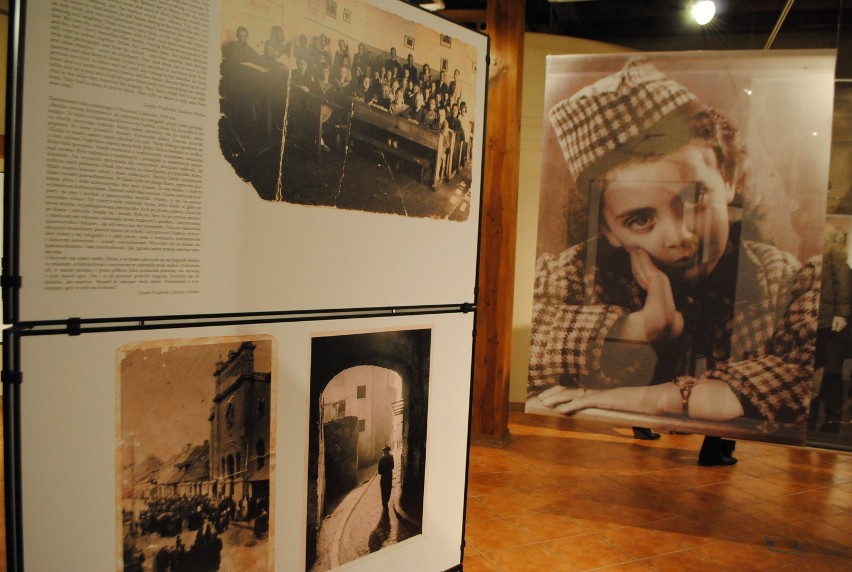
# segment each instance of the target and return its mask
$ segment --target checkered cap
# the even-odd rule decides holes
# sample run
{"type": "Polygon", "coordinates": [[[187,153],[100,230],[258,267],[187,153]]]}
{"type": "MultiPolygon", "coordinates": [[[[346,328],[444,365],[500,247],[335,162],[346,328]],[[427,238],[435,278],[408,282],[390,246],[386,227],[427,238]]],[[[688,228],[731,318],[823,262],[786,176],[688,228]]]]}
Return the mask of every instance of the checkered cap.
{"type": "Polygon", "coordinates": [[[636,57],[629,60],[620,71],[584,88],[572,96],[556,104],[548,113],[564,156],[573,176],[577,179],[590,167],[614,151],[623,147],[630,141],[641,136],[663,118],[690,102],[697,100],[696,96],[678,83],[666,77],[643,57],[636,57]]]}

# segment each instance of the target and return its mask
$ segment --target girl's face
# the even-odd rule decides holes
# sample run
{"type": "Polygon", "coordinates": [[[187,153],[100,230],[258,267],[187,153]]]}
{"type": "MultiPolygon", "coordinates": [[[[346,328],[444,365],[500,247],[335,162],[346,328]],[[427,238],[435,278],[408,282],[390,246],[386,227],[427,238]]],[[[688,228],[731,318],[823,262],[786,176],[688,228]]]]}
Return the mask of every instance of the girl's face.
{"type": "Polygon", "coordinates": [[[629,250],[645,250],[657,266],[672,278],[694,284],[710,274],[723,254],[729,235],[729,221],[727,206],[734,197],[733,188],[724,181],[712,149],[705,143],[695,140],[673,153],[619,166],[606,173],[602,205],[604,223],[603,234],[614,247],[629,250]]]}

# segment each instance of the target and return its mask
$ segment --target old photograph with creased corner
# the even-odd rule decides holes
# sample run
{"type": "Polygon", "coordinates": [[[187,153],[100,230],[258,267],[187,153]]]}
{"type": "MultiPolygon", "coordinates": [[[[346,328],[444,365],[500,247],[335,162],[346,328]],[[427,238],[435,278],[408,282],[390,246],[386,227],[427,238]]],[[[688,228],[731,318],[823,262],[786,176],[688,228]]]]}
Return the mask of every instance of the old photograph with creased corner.
{"type": "Polygon", "coordinates": [[[430,26],[435,17],[421,10],[404,17],[380,4],[352,0],[347,5],[348,20],[321,3],[284,0],[283,10],[260,11],[243,0],[223,2],[219,137],[222,153],[234,170],[265,200],[419,217],[464,221],[469,219],[471,184],[481,171],[473,164],[474,118],[484,96],[477,91],[477,61],[484,56],[475,47],[430,26]]]}

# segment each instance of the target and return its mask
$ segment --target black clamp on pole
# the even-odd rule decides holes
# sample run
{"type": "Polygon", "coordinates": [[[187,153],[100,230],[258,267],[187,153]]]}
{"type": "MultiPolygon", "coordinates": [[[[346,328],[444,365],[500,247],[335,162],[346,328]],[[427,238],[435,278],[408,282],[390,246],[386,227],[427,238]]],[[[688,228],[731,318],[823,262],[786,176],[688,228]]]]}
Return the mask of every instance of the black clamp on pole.
{"type": "Polygon", "coordinates": [[[69,336],[77,336],[81,334],[81,318],[69,318],[67,321],[67,328],[69,336]]]}

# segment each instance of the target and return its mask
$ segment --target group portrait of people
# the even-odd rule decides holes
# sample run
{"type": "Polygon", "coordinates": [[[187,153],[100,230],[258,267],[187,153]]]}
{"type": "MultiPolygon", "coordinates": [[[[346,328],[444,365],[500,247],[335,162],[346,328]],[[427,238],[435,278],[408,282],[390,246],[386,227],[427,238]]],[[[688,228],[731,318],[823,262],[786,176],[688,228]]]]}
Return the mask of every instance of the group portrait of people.
{"type": "Polygon", "coordinates": [[[322,161],[323,154],[348,152],[351,130],[362,126],[353,126],[353,101],[394,118],[389,127],[367,119],[369,136],[363,138],[400,159],[424,157],[430,161],[432,184],[451,178],[459,169],[467,165],[472,155],[473,115],[465,96],[465,85],[458,67],[451,70],[449,60],[441,57],[436,70],[429,62],[416,62],[413,53],[399,54],[395,46],[382,49],[360,42],[353,46],[350,38],[340,36],[336,41],[329,33],[285,35],[282,26],[270,27],[269,37],[260,44],[251,41],[246,26],[237,27],[232,40],[222,45],[222,84],[223,114],[234,117],[228,128],[235,134],[231,155],[249,152],[254,144],[258,154],[290,137],[303,143],[300,148],[322,161]],[[420,150],[418,144],[431,149],[420,150]]]}

